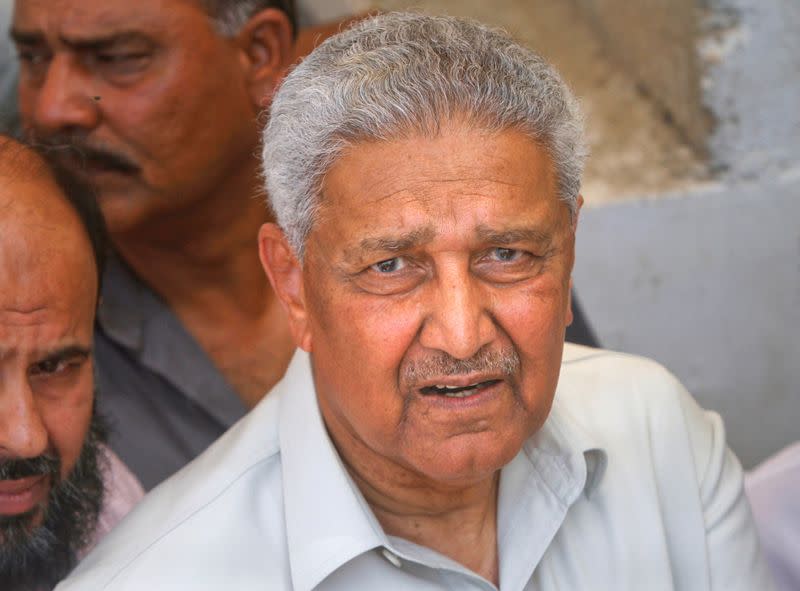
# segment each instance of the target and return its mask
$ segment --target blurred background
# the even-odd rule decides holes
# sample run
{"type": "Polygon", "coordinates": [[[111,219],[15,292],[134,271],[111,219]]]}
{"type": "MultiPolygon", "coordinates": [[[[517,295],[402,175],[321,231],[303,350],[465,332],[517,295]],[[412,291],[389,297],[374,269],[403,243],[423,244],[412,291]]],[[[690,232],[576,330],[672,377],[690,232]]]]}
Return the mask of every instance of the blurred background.
{"type": "MultiPolygon", "coordinates": [[[[583,191],[586,202],[579,225],[575,283],[587,318],[603,347],[653,357],[674,372],[704,407],[720,412],[727,426],[729,442],[747,468],[800,437],[800,82],[800,1],[792,0],[430,0],[416,3],[401,0],[321,0],[302,7],[301,19],[316,24],[371,9],[409,9],[466,16],[504,27],[552,61],[583,101],[591,150],[583,191]]],[[[0,94],[13,92],[13,70],[0,70],[0,94]]],[[[0,12],[9,12],[12,0],[0,0],[0,12]]]]}

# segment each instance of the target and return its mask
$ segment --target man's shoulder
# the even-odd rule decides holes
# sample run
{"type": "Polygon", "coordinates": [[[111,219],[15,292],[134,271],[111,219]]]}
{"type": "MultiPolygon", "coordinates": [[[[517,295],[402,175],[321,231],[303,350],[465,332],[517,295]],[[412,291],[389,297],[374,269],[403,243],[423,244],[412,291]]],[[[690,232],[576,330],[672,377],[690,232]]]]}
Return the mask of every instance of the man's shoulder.
{"type": "Polygon", "coordinates": [[[647,405],[669,404],[686,395],[686,391],[677,378],[662,365],[651,359],[635,355],[571,344],[567,344],[564,350],[558,392],[559,396],[569,402],[584,404],[596,399],[608,404],[630,405],[633,400],[638,400],[647,405]]]}
{"type": "MultiPolygon", "coordinates": [[[[151,580],[161,588],[182,589],[191,582],[200,562],[215,561],[215,568],[203,572],[237,572],[236,564],[252,559],[277,576],[287,569],[279,568],[285,559],[283,545],[271,532],[282,531],[282,488],[278,426],[279,395],[270,395],[194,461],[155,489],[100,544],[58,589],[68,590],[133,589],[127,585],[151,580]],[[230,548],[230,552],[207,553],[212,538],[215,548],[230,548]],[[253,527],[256,523],[269,523],[271,528],[253,527]]],[[[224,581],[216,581],[199,588],[224,588],[224,581]]]]}
{"type": "Polygon", "coordinates": [[[573,345],[568,345],[565,349],[556,400],[560,408],[610,454],[651,464],[663,459],[662,466],[672,466],[674,461],[682,461],[695,467],[694,481],[699,483],[718,447],[724,446],[724,426],[716,413],[702,409],[677,378],[663,366],[650,359],[634,355],[573,345]],[[664,459],[665,450],[671,450],[664,459]]]}

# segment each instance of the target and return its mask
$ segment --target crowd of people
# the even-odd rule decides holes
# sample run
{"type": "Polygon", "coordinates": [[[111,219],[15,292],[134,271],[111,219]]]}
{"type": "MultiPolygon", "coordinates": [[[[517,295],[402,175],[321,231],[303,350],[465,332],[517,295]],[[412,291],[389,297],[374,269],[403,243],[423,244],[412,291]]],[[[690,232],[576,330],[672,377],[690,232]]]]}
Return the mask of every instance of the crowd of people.
{"type": "Polygon", "coordinates": [[[700,408],[674,377],[651,360],[600,350],[575,301],[571,277],[586,152],[578,103],[552,66],[504,33],[464,19],[395,13],[367,16],[365,3],[324,3],[325,22],[313,21],[315,5],[279,0],[15,0],[9,28],[18,66],[2,82],[17,106],[3,108],[8,132],[0,146],[0,590],[109,589],[743,589],[798,588],[798,524],[786,518],[798,500],[773,492],[800,468],[792,449],[751,477],[747,485],[769,560],[764,561],[739,462],[726,445],[721,418],[700,408]]]}

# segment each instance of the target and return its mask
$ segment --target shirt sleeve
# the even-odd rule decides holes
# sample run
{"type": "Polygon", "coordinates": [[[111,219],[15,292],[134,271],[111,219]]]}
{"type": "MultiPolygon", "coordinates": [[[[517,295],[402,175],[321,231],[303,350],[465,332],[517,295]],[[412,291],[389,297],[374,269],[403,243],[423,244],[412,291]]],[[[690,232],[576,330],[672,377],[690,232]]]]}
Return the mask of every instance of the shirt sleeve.
{"type": "Polygon", "coordinates": [[[685,390],[681,400],[694,457],[706,535],[706,546],[710,589],[717,591],[733,591],[772,590],[773,585],[759,546],[757,533],[743,487],[743,471],[737,458],[726,445],[724,424],[716,413],[702,410],[685,390]]]}

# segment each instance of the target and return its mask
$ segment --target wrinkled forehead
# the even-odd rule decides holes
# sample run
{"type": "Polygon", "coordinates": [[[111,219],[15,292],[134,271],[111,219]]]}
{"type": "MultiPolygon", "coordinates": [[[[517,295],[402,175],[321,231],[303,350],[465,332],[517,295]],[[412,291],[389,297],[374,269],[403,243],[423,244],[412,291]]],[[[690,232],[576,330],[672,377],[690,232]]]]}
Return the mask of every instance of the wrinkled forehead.
{"type": "Polygon", "coordinates": [[[545,148],[525,134],[515,130],[491,131],[451,125],[434,136],[415,134],[390,140],[361,141],[351,144],[339,153],[326,172],[319,196],[320,209],[345,208],[349,206],[372,208],[376,211],[406,201],[436,201],[445,198],[465,196],[488,204],[504,195],[516,195],[520,197],[509,204],[523,211],[530,208],[535,201],[545,201],[552,205],[560,204],[552,160],[545,148]]]}
{"type": "Polygon", "coordinates": [[[184,23],[187,16],[207,16],[204,5],[198,0],[16,0],[12,28],[12,32],[23,34],[52,34],[62,36],[67,40],[90,40],[96,37],[127,32],[157,33],[174,29],[176,25],[184,23]]]}

